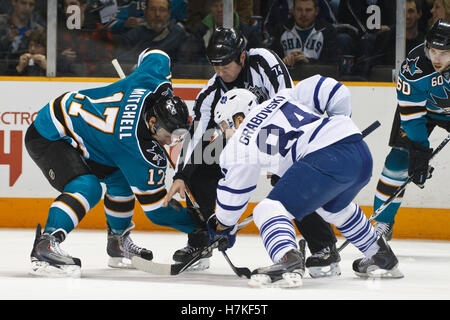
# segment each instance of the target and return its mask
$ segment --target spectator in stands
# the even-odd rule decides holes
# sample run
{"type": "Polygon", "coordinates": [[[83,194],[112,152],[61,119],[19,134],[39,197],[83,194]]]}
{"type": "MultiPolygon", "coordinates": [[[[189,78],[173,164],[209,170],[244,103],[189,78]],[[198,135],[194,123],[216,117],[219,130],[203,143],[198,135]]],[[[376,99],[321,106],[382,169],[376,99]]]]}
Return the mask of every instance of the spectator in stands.
{"type": "Polygon", "coordinates": [[[38,22],[38,15],[33,14],[35,7],[35,0],[11,0],[12,10],[9,14],[7,13],[0,15],[0,58],[16,59],[27,50],[28,44],[28,37],[32,30],[43,29],[45,26],[38,22]]]}
{"type": "MultiPolygon", "coordinates": [[[[115,17],[107,26],[113,34],[120,34],[125,33],[133,29],[141,26],[145,24],[145,9],[147,0],[138,0],[134,1],[130,1],[124,5],[120,7],[115,17]]],[[[176,23],[184,20],[186,16],[187,0],[170,0],[171,14],[170,20],[176,23]]]]}
{"type": "Polygon", "coordinates": [[[145,21],[144,16],[145,6],[146,0],[139,0],[135,1],[131,1],[124,5],[119,8],[114,18],[107,26],[113,34],[119,34],[127,32],[142,25],[145,21]]]}
{"type": "MultiPolygon", "coordinates": [[[[223,27],[223,4],[222,0],[208,0],[207,5],[209,9],[209,14],[204,17],[200,26],[194,36],[198,39],[203,39],[205,49],[207,47],[212,34],[217,27],[223,27]]],[[[234,11],[233,20],[234,28],[240,31],[246,37],[247,41],[247,49],[253,48],[257,48],[261,46],[261,39],[260,35],[256,29],[252,28],[248,25],[241,21],[240,17],[236,11],[234,11]]],[[[237,6],[235,4],[234,8],[237,6]]]]}
{"type": "Polygon", "coordinates": [[[317,0],[294,0],[293,15],[293,19],[290,19],[285,25],[279,26],[278,30],[274,34],[274,40],[271,47],[283,60],[287,66],[292,67],[298,62],[307,63],[314,62],[329,63],[333,63],[337,61],[337,46],[336,41],[337,33],[334,27],[330,24],[322,20],[318,20],[319,8],[317,0]]]}
{"type": "Polygon", "coordinates": [[[18,75],[29,76],[45,76],[46,74],[47,63],[46,54],[46,31],[42,29],[32,30],[29,36],[28,41],[28,51],[20,56],[19,61],[16,67],[16,71],[18,75]]]}
{"type": "Polygon", "coordinates": [[[422,6],[421,0],[407,0],[406,3],[406,54],[416,47],[424,42],[424,34],[419,29],[419,20],[422,15],[422,6]]]}
{"type": "Polygon", "coordinates": [[[433,0],[433,5],[431,9],[431,13],[432,15],[428,22],[428,26],[429,28],[439,19],[444,19],[448,21],[450,20],[450,0],[433,0]]]}
{"type": "MultiPolygon", "coordinates": [[[[269,35],[273,35],[277,30],[277,26],[284,23],[293,17],[293,10],[294,0],[274,0],[271,5],[269,10],[265,16],[265,19],[263,28],[269,35]]],[[[333,0],[333,5],[331,0],[317,0],[319,9],[318,19],[322,20],[326,20],[327,22],[332,24],[336,23],[334,8],[336,0],[333,0]]]]}
{"type": "MultiPolygon", "coordinates": [[[[207,15],[211,13],[209,5],[204,5],[209,1],[201,0],[189,0],[187,4],[186,15],[186,29],[189,33],[193,33],[197,32],[202,25],[202,21],[207,15]]],[[[254,13],[254,0],[241,0],[237,1],[235,0],[233,4],[234,4],[234,9],[239,16],[239,18],[243,23],[249,24],[250,18],[254,13]]],[[[266,4],[266,0],[262,3],[266,4]]]]}
{"type": "Polygon", "coordinates": [[[115,74],[111,69],[110,62],[113,56],[112,53],[113,48],[112,37],[108,30],[104,29],[100,22],[86,10],[87,4],[87,0],[64,0],[64,4],[63,8],[64,12],[61,16],[66,17],[60,23],[58,32],[58,57],[57,72],[59,75],[80,76],[111,76],[115,74]],[[71,26],[67,23],[72,15],[69,6],[78,6],[80,9],[80,26],[71,26]]]}
{"type": "Polygon", "coordinates": [[[170,22],[171,9],[169,0],[147,0],[146,7],[144,14],[145,20],[145,24],[131,30],[123,35],[119,41],[119,48],[118,57],[126,63],[134,63],[137,59],[140,52],[147,48],[164,50],[169,55],[174,63],[183,58],[181,49],[187,37],[187,35],[183,28],[178,24],[170,22]]]}
{"type": "Polygon", "coordinates": [[[337,22],[344,24],[349,24],[357,28],[358,32],[355,36],[355,40],[358,44],[356,51],[357,59],[355,67],[356,71],[363,77],[368,77],[371,67],[378,64],[394,65],[395,49],[395,28],[396,20],[395,16],[396,12],[395,7],[397,1],[387,0],[347,0],[340,2],[338,10],[337,22]],[[378,11],[367,10],[371,5],[376,5],[379,9],[379,17],[374,16],[378,11]],[[379,21],[381,24],[374,23],[379,21]]]}
{"type": "Polygon", "coordinates": [[[257,1],[249,0],[239,0],[241,1],[236,1],[235,4],[234,8],[241,20],[243,22],[248,25],[250,24],[250,18],[255,15],[254,14],[254,2],[256,2],[257,1]]]}

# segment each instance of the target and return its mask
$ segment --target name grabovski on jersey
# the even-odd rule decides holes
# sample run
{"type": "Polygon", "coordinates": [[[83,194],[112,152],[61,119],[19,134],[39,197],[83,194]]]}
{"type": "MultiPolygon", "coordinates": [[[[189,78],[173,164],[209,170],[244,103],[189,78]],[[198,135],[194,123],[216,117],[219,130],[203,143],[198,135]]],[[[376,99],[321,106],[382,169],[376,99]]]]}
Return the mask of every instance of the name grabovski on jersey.
{"type": "Polygon", "coordinates": [[[280,107],[282,102],[286,100],[285,98],[280,96],[276,96],[276,97],[272,99],[270,103],[266,106],[257,114],[249,120],[242,132],[239,138],[239,142],[245,145],[248,145],[253,134],[257,130],[259,126],[268,116],[270,114],[276,109],[280,107]]]}

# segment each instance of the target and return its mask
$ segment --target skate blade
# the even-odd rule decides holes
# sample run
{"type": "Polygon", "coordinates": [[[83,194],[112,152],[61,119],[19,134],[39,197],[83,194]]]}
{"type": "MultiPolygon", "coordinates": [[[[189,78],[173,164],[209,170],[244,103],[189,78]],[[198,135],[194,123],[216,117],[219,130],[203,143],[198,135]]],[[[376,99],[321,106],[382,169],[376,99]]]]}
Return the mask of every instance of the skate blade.
{"type": "Polygon", "coordinates": [[[210,265],[209,258],[203,258],[205,259],[201,259],[186,269],[185,272],[197,272],[209,269],[210,265]]]}
{"type": "Polygon", "coordinates": [[[121,257],[110,257],[107,265],[112,268],[125,269],[135,269],[130,259],[125,258],[121,257]]]}
{"type": "Polygon", "coordinates": [[[35,276],[46,277],[64,278],[62,277],[81,278],[81,270],[80,266],[74,265],[50,265],[49,263],[42,261],[33,261],[30,273],[35,276]]]}
{"type": "Polygon", "coordinates": [[[248,286],[255,288],[288,288],[301,287],[303,283],[302,280],[302,275],[299,273],[293,272],[289,272],[283,274],[281,279],[277,281],[273,282],[269,275],[263,274],[256,274],[251,276],[248,282],[248,286]]]}
{"type": "Polygon", "coordinates": [[[313,278],[332,277],[341,275],[341,271],[338,263],[333,263],[328,266],[313,267],[309,267],[308,270],[309,275],[313,278]]]}
{"type": "Polygon", "coordinates": [[[377,266],[369,266],[366,273],[363,273],[355,272],[355,274],[361,277],[366,278],[402,278],[404,277],[403,273],[399,270],[397,265],[390,269],[382,269],[377,266]]]}

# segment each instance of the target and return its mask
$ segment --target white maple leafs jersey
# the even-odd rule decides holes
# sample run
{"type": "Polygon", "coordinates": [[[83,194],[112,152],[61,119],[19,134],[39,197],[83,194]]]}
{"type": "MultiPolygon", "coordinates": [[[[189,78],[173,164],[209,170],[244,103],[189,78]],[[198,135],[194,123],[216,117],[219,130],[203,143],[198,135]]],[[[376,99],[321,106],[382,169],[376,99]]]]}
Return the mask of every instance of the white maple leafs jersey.
{"type": "Polygon", "coordinates": [[[360,131],[350,118],[344,115],[338,115],[330,117],[322,117],[297,101],[292,95],[294,90],[286,89],[281,91],[273,98],[253,108],[227,144],[220,156],[220,164],[224,177],[219,182],[217,190],[217,199],[216,214],[221,223],[230,226],[235,225],[245,210],[252,193],[255,189],[262,169],[275,173],[281,177],[292,164],[305,156],[354,134],[360,134],[360,131]]]}

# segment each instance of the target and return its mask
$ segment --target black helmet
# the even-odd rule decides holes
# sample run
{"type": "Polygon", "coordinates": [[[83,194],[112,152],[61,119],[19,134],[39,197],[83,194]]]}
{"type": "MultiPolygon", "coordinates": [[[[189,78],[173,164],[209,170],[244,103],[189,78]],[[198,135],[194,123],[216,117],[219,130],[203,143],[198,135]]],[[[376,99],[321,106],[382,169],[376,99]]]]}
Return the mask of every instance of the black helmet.
{"type": "Polygon", "coordinates": [[[441,50],[450,50],[450,22],[440,19],[436,21],[428,32],[426,36],[426,46],[429,48],[433,48],[441,50]]]}
{"type": "Polygon", "coordinates": [[[240,57],[241,53],[245,50],[247,43],[246,39],[241,32],[232,28],[224,28],[220,27],[215,30],[209,42],[206,52],[208,59],[212,65],[219,66],[227,65],[233,61],[235,61],[240,65],[240,57]]]}
{"type": "Polygon", "coordinates": [[[187,130],[189,127],[189,113],[188,108],[184,101],[180,98],[176,96],[168,97],[170,96],[163,96],[157,100],[153,106],[153,111],[152,115],[156,116],[157,126],[163,128],[171,133],[178,129],[183,129],[187,130]]]}

